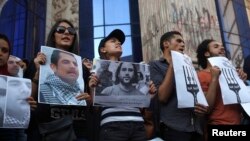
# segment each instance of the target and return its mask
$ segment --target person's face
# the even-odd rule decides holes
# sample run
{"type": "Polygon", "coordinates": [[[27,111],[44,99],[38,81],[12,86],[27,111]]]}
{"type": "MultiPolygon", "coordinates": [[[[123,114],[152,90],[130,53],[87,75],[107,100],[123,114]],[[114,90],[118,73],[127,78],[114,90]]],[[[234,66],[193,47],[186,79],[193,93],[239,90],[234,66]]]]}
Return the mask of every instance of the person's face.
{"type": "Polygon", "coordinates": [[[185,48],[185,44],[182,36],[181,36],[177,34],[175,34],[174,37],[172,37],[169,41],[165,41],[163,44],[169,48],[166,48],[170,51],[173,50],[171,51],[176,51],[182,53],[183,53],[185,48]]]}
{"type": "Polygon", "coordinates": [[[18,115],[23,113],[23,110],[16,110],[15,106],[13,106],[13,104],[24,105],[19,107],[22,109],[27,109],[29,106],[29,104],[27,104],[27,97],[29,97],[31,93],[31,81],[27,79],[19,79],[16,77],[9,77],[8,80],[8,87],[7,92],[8,90],[7,99],[7,106],[8,114],[12,115],[10,114],[18,115]]]}
{"type": "Polygon", "coordinates": [[[79,75],[78,65],[76,59],[71,54],[60,52],[59,59],[57,63],[57,65],[53,64],[51,66],[52,69],[58,77],[60,77],[63,81],[71,84],[75,83],[79,75]]]}
{"type": "Polygon", "coordinates": [[[121,56],[122,52],[122,48],[121,43],[117,38],[113,37],[114,38],[111,38],[105,42],[105,46],[106,47],[102,48],[102,52],[105,53],[108,58],[114,57],[114,56],[118,58],[121,56]]]}
{"type": "Polygon", "coordinates": [[[16,57],[10,56],[8,60],[8,64],[7,62],[8,66],[8,72],[13,76],[17,76],[20,69],[20,67],[18,63],[19,63],[19,61],[16,57]]]}
{"type": "Polygon", "coordinates": [[[6,40],[0,39],[0,66],[4,66],[6,64],[9,57],[9,48],[10,48],[8,44],[8,42],[4,41],[6,40]]]}
{"type": "Polygon", "coordinates": [[[89,70],[92,69],[92,61],[86,58],[84,58],[83,61],[83,65],[85,65],[89,70]]]}
{"type": "Polygon", "coordinates": [[[221,56],[225,56],[225,50],[223,46],[220,42],[214,41],[213,41],[209,43],[208,46],[208,50],[205,54],[205,56],[210,57],[221,56]]]}
{"type": "Polygon", "coordinates": [[[122,84],[126,85],[131,84],[131,80],[133,79],[134,75],[134,71],[135,71],[132,64],[130,63],[125,62],[125,63],[122,64],[119,75],[119,79],[122,84]]]}
{"type": "Polygon", "coordinates": [[[62,24],[61,22],[57,28],[56,32],[54,34],[55,38],[55,42],[56,48],[59,48],[64,50],[68,50],[73,43],[75,36],[76,35],[72,33],[76,33],[75,32],[75,29],[71,28],[71,27],[68,23],[64,22],[62,22],[62,24]],[[74,32],[72,32],[73,30],[74,32]]]}

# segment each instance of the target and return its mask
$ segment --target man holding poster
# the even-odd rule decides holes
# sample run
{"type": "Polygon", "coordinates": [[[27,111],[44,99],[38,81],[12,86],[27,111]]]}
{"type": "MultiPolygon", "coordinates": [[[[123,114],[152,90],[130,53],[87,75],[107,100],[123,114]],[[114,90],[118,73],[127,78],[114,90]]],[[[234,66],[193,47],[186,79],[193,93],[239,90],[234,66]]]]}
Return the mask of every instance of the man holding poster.
{"type": "Polygon", "coordinates": [[[171,31],[162,35],[160,41],[160,47],[163,54],[163,57],[158,60],[153,61],[149,63],[150,67],[151,78],[156,85],[158,89],[158,98],[160,102],[160,116],[159,118],[161,122],[160,125],[161,126],[160,130],[163,140],[174,141],[180,140],[183,141],[192,141],[190,140],[203,141],[203,127],[205,123],[204,118],[200,115],[204,115],[207,111],[207,106],[197,103],[195,104],[194,108],[177,108],[178,103],[173,63],[172,60],[171,51],[175,51],[179,52],[183,54],[185,48],[185,44],[183,39],[182,34],[176,31],[171,31]]]}
{"type": "MultiPolygon", "coordinates": [[[[225,58],[225,50],[221,43],[216,41],[212,39],[207,39],[200,43],[197,49],[197,53],[198,65],[202,67],[202,68],[203,69],[198,72],[198,76],[203,90],[206,96],[206,98],[208,102],[210,110],[208,124],[215,125],[219,125],[223,124],[224,125],[236,125],[240,124],[241,118],[241,109],[240,104],[236,104],[224,105],[223,102],[221,92],[219,85],[219,77],[221,73],[221,69],[217,66],[213,66],[209,63],[208,58],[213,57],[220,56],[224,56],[225,58]]],[[[243,80],[246,80],[247,76],[242,70],[243,69],[239,69],[238,72],[239,77],[243,80]]]]}

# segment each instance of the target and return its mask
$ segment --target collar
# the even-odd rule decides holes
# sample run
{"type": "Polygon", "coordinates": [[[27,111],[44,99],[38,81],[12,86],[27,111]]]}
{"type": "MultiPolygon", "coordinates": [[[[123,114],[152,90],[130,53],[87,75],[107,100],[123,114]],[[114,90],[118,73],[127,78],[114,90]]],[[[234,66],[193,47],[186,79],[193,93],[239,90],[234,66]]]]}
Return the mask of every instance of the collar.
{"type": "Polygon", "coordinates": [[[159,60],[160,62],[165,63],[168,65],[169,65],[168,61],[164,58],[162,56],[159,60]]]}

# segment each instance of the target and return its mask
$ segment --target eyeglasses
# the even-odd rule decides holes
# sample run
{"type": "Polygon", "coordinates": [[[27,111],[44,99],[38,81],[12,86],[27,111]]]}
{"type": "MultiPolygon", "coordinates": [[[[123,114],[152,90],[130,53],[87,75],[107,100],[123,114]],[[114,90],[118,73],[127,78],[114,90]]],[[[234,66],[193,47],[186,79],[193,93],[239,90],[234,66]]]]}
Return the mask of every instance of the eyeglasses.
{"type": "Polygon", "coordinates": [[[56,28],[56,32],[60,34],[61,34],[65,33],[66,29],[68,30],[69,34],[74,35],[76,34],[76,30],[74,28],[70,27],[67,28],[63,26],[59,26],[56,28]]]}
{"type": "Polygon", "coordinates": [[[0,51],[4,53],[8,53],[9,51],[9,49],[5,47],[0,47],[0,51]]]}

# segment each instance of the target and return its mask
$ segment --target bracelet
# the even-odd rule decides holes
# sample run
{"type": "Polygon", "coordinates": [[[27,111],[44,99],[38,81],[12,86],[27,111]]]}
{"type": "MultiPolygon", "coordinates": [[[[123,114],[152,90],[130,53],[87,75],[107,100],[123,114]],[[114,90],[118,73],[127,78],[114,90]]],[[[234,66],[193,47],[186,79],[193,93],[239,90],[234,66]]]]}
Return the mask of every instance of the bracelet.
{"type": "Polygon", "coordinates": [[[32,82],[38,85],[39,81],[39,80],[34,78],[33,77],[32,82]]]}

